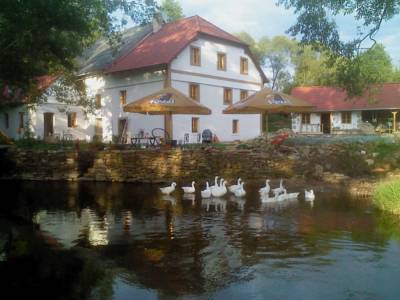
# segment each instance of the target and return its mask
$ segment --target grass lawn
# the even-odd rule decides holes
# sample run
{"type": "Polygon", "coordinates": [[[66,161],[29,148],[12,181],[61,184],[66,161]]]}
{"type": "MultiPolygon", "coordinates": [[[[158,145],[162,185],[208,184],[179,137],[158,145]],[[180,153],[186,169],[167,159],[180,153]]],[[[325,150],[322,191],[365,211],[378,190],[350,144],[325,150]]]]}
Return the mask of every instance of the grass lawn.
{"type": "Polygon", "coordinates": [[[400,180],[392,180],[394,181],[384,182],[379,184],[375,191],[373,198],[374,203],[376,204],[379,209],[392,213],[396,214],[400,214],[400,180]]]}

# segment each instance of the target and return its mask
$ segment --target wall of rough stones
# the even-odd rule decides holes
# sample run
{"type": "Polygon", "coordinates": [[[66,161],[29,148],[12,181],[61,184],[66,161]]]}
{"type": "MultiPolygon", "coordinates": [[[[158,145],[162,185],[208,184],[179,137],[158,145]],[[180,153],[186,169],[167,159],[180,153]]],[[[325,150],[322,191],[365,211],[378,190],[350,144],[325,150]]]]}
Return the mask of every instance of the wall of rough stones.
{"type": "Polygon", "coordinates": [[[288,178],[294,176],[293,169],[295,161],[283,155],[275,157],[266,153],[249,150],[129,150],[113,150],[93,152],[58,151],[31,151],[10,149],[6,155],[6,159],[14,162],[13,170],[9,172],[9,177],[17,179],[36,180],[83,180],[129,182],[164,182],[174,180],[178,181],[193,180],[203,180],[212,178],[216,175],[234,179],[240,176],[250,179],[268,176],[283,177],[288,178]]]}
{"type": "MultiPolygon", "coordinates": [[[[211,180],[218,175],[230,180],[240,177],[248,179],[273,178],[327,178],[333,174],[341,180],[341,174],[347,174],[345,169],[354,170],[349,164],[356,162],[358,158],[350,157],[349,162],[344,162],[347,156],[340,147],[328,147],[320,146],[285,147],[268,151],[257,149],[202,149],[140,150],[69,151],[65,150],[55,151],[30,151],[18,149],[9,149],[1,160],[11,161],[13,166],[12,170],[2,170],[2,175],[6,174],[7,178],[34,180],[82,180],[128,182],[152,182],[187,181],[195,180],[199,181],[211,180]]],[[[364,158],[360,157],[360,162],[364,163],[364,158]]]]}

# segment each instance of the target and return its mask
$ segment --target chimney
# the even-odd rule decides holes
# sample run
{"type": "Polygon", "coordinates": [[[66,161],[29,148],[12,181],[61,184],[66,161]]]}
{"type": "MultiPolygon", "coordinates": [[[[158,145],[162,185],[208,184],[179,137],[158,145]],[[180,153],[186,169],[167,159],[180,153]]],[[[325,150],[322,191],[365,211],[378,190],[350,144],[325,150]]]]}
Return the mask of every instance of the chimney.
{"type": "Polygon", "coordinates": [[[165,23],[165,22],[161,14],[159,13],[155,13],[157,14],[154,14],[152,21],[153,33],[158,32],[162,27],[165,23]]]}

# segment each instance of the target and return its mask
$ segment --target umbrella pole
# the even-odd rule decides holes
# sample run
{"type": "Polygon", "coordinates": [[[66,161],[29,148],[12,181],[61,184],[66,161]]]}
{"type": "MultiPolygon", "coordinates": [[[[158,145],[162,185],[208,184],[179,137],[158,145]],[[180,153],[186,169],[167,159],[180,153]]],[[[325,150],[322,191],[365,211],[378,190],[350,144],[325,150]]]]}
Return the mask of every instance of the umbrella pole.
{"type": "Polygon", "coordinates": [[[164,115],[164,123],[165,135],[164,137],[167,142],[168,137],[171,141],[173,138],[172,133],[173,135],[172,128],[172,113],[170,112],[166,112],[164,115]]]}

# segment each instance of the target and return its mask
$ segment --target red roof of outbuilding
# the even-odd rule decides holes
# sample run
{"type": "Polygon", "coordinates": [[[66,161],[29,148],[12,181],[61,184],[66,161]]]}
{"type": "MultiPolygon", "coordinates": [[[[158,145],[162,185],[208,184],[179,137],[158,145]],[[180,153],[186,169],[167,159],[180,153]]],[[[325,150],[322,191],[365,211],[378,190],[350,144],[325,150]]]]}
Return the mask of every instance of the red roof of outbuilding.
{"type": "Polygon", "coordinates": [[[348,99],[347,93],[343,90],[338,88],[321,86],[299,87],[294,88],[291,93],[293,96],[304,100],[315,106],[315,111],[340,111],[363,110],[394,109],[400,109],[400,83],[388,83],[381,86],[377,86],[375,91],[370,95],[367,94],[361,97],[357,97],[353,99],[348,99]]]}
{"type": "Polygon", "coordinates": [[[161,29],[145,38],[133,49],[124,56],[116,60],[106,71],[110,73],[142,68],[152,66],[167,64],[171,62],[186,46],[197,38],[199,34],[203,34],[209,36],[221,39],[248,47],[245,43],[238,38],[217,27],[199,16],[194,16],[164,25],[161,29]]]}

